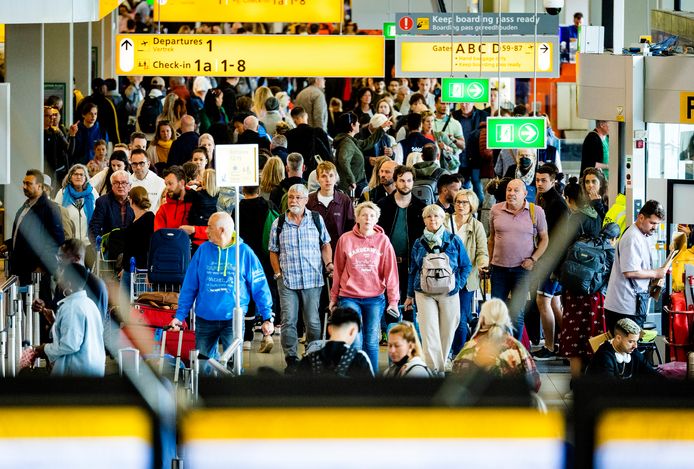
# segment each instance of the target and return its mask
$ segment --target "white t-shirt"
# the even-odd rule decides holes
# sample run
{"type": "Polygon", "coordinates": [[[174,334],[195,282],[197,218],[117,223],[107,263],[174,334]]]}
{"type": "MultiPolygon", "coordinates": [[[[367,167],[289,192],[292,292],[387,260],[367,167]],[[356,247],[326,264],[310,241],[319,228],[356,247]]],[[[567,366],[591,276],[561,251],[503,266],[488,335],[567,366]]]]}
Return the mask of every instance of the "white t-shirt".
{"type": "MultiPolygon", "coordinates": [[[[655,241],[654,237],[647,237],[640,231],[636,225],[632,224],[624,233],[616,250],[607,290],[604,307],[608,310],[625,315],[635,315],[636,309],[636,297],[631,280],[624,277],[623,273],[652,269],[651,254],[651,248],[655,241]]],[[[640,290],[648,290],[649,279],[632,279],[640,290]]]]}
{"type": "Polygon", "coordinates": [[[318,191],[317,196],[319,202],[326,207],[328,207],[330,202],[334,199],[334,195],[328,196],[322,196],[318,191]]]}
{"type": "Polygon", "coordinates": [[[130,178],[131,188],[142,186],[147,190],[151,204],[149,211],[156,213],[159,207],[161,197],[165,188],[165,183],[163,179],[155,174],[151,171],[148,172],[144,179],[142,180],[137,179],[135,175],[131,173],[130,178]]]}

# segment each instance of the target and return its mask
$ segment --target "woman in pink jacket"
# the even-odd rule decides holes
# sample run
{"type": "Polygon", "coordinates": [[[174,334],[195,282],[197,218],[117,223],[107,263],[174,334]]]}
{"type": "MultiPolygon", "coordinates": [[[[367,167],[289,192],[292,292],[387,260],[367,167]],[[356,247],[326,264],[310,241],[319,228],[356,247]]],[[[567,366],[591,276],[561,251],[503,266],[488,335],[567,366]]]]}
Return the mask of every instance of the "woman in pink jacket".
{"type": "Polygon", "coordinates": [[[341,236],[337,244],[334,257],[334,279],[330,297],[330,310],[336,306],[352,308],[362,316],[362,332],[355,342],[355,346],[364,349],[370,360],[376,374],[378,370],[378,357],[381,319],[384,312],[387,297],[388,308],[397,311],[399,299],[399,280],[394,250],[389,239],[384,233],[382,228],[376,224],[380,216],[380,208],[372,202],[363,202],[355,208],[356,223],[352,231],[341,236]]]}

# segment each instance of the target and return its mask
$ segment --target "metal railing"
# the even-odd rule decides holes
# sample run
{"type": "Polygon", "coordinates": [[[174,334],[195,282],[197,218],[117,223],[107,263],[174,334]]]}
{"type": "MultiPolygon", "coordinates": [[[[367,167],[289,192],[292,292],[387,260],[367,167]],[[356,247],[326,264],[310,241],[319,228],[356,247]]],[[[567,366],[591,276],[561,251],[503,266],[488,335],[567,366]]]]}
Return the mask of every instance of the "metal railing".
{"type": "Polygon", "coordinates": [[[13,377],[17,375],[23,348],[40,344],[40,320],[39,313],[32,311],[32,304],[38,296],[41,274],[35,272],[32,276],[32,284],[23,287],[19,285],[19,280],[17,276],[10,276],[0,287],[0,377],[13,377]]]}

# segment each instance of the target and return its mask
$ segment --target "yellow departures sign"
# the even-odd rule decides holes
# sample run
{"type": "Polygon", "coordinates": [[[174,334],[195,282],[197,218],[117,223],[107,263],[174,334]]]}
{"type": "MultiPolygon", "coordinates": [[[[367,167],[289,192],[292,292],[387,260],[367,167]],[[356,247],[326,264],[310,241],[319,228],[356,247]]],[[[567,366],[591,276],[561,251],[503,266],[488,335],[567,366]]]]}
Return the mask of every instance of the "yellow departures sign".
{"type": "Polygon", "coordinates": [[[314,35],[310,36],[286,35],[159,35],[121,34],[116,37],[116,71],[118,75],[171,76],[270,76],[303,77],[309,76],[346,77],[383,76],[385,56],[383,36],[368,35],[360,36],[332,36],[314,35]]]}
{"type": "Polygon", "coordinates": [[[343,0],[163,0],[160,5],[160,0],[154,0],[154,20],[168,22],[213,21],[218,22],[319,22],[338,23],[342,22],[343,0]]]}

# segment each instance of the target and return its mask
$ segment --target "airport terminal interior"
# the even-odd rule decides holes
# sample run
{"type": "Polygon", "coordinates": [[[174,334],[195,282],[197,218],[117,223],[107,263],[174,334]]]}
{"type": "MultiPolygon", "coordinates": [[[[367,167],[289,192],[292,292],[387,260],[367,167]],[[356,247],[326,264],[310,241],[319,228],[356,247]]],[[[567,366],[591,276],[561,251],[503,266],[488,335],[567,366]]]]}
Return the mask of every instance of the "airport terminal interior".
{"type": "Polygon", "coordinates": [[[691,468],[694,457],[694,32],[694,0],[14,0],[0,5],[0,467],[121,468],[362,468],[393,467],[558,468],[691,468]]]}

